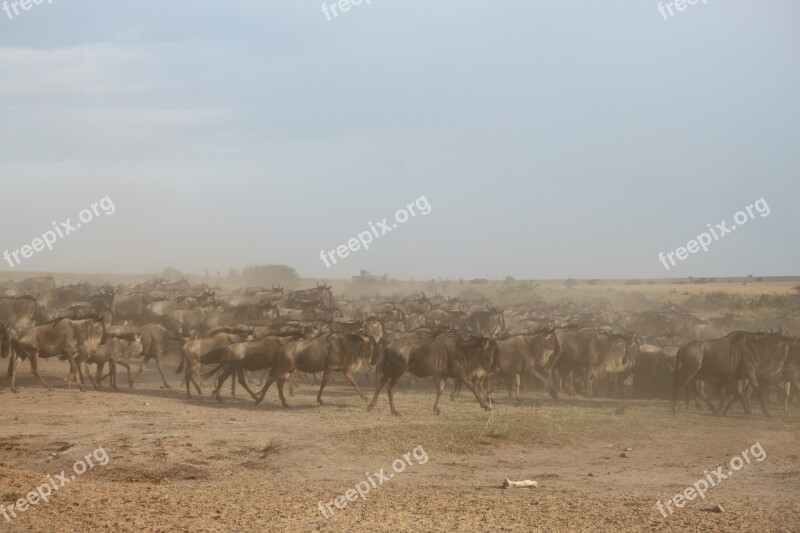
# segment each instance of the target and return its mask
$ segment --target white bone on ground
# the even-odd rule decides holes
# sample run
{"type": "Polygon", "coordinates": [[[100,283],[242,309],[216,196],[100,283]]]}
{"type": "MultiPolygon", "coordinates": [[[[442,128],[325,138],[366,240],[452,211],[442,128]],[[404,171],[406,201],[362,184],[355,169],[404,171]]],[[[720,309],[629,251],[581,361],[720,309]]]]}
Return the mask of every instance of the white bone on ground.
{"type": "Polygon", "coordinates": [[[516,481],[512,481],[506,478],[503,484],[503,488],[514,488],[531,487],[538,488],[538,482],[530,480],[516,481]]]}

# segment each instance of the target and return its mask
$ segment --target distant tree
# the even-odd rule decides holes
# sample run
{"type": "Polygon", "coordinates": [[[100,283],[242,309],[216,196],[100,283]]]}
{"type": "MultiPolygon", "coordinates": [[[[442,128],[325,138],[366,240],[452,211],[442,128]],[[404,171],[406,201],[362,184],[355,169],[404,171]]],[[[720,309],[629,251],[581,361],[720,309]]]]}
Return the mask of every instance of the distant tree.
{"type": "Polygon", "coordinates": [[[568,288],[571,288],[578,284],[577,280],[572,278],[569,278],[564,281],[564,285],[568,288]]]}
{"type": "Polygon", "coordinates": [[[597,285],[598,281],[597,279],[591,279],[588,281],[588,285],[595,286],[593,285],[597,285]]]}
{"type": "Polygon", "coordinates": [[[162,271],[161,276],[169,281],[177,281],[183,278],[183,273],[176,269],[170,266],[168,266],[162,271]]]}
{"type": "Polygon", "coordinates": [[[300,279],[294,268],[284,265],[256,265],[243,268],[240,273],[233,269],[229,270],[228,281],[247,286],[255,286],[270,287],[275,284],[288,288],[294,287],[300,279]]]}

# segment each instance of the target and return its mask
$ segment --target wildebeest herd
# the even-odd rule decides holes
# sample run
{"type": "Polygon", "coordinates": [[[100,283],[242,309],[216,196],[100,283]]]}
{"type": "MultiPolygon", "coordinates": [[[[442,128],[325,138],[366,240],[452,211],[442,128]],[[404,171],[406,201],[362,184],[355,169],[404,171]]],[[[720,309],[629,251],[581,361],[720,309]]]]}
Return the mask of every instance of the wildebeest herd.
{"type": "Polygon", "coordinates": [[[40,359],[56,358],[69,361],[68,388],[73,380],[84,391],[84,373],[97,390],[107,377],[116,390],[116,365],[126,368],[130,387],[151,360],[155,361],[165,388],[170,388],[162,364],[169,357],[177,358],[188,398],[194,389],[202,395],[202,377],[216,376],[213,393],[220,402],[222,385],[231,377],[233,392],[237,381],[259,405],[275,382],[282,405],[288,406],[283,387],[296,376],[319,384],[318,403],[333,372],[340,372],[364,401],[368,401],[357,380],[376,385],[368,410],[375,406],[385,386],[391,411],[395,415],[394,390],[406,373],[413,379],[433,377],[436,393],[433,409],[436,414],[449,377],[455,382],[452,398],[464,385],[484,409],[490,409],[492,389],[503,385],[519,404],[521,387],[544,389],[554,398],[569,395],[672,399],[673,412],[679,396],[700,406],[701,398],[712,412],[726,414],[736,399],[749,414],[754,393],[766,415],[771,398],[783,399],[784,413],[800,386],[800,340],[782,332],[735,331],[733,315],[702,320],[675,306],[640,313],[614,311],[604,306],[580,306],[571,302],[546,303],[542,301],[500,309],[485,301],[418,294],[414,296],[334,298],[332,288],[324,284],[305,290],[286,291],[280,287],[227,290],[156,279],[131,287],[95,286],[86,283],[58,286],[49,276],[0,285],[0,355],[7,359],[11,391],[16,391],[17,367],[27,359],[32,373],[44,387],[51,387],[39,373],[40,359]],[[129,359],[142,358],[136,377],[132,374],[129,359]],[[250,388],[260,376],[260,391],[250,388]]]}

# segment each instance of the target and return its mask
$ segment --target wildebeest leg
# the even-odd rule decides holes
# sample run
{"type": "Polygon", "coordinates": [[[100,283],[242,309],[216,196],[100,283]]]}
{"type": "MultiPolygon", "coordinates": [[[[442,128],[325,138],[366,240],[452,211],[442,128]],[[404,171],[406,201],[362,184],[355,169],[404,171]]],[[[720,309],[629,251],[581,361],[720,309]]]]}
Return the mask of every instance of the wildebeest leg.
{"type": "Polygon", "coordinates": [[[117,361],[116,364],[118,364],[122,366],[127,369],[128,376],[129,380],[129,387],[133,389],[133,380],[132,378],[130,365],[126,362],[121,361],[117,361]]]}
{"type": "Polygon", "coordinates": [[[570,369],[566,374],[564,381],[565,391],[566,394],[572,396],[576,395],[575,385],[574,383],[575,377],[575,373],[570,369]]]}
{"type": "Polygon", "coordinates": [[[144,369],[146,365],[149,360],[149,358],[147,355],[143,355],[143,358],[139,368],[136,374],[136,375],[135,379],[138,380],[144,369]]]}
{"type": "MultiPolygon", "coordinates": [[[[80,366],[76,360],[76,353],[67,353],[68,359],[70,363],[71,373],[74,372],[77,374],[76,381],[80,391],[83,392],[85,391],[85,386],[82,373],[80,366]]],[[[68,387],[69,389],[69,382],[68,387]]]]}
{"type": "MultiPolygon", "coordinates": [[[[720,403],[720,412],[723,416],[727,416],[727,414],[732,405],[737,398],[737,397],[741,399],[737,391],[733,390],[728,397],[727,393],[722,399],[720,403]],[[728,399],[727,404],[724,400],[728,399]]],[[[748,414],[748,410],[745,410],[745,413],[748,414]]]]}
{"type": "MultiPolygon", "coordinates": [[[[95,378],[97,382],[97,384],[100,388],[102,386],[102,382],[105,378],[110,376],[110,374],[106,376],[103,376],[102,373],[103,370],[105,365],[105,362],[101,362],[97,364],[97,368],[95,378]]],[[[87,368],[87,372],[88,374],[88,370],[87,368]]]]}
{"type": "MultiPolygon", "coordinates": [[[[102,390],[101,383],[100,379],[95,380],[91,372],[88,361],[84,361],[84,371],[90,379],[93,386],[95,390],[102,390]]],[[[98,364],[98,372],[101,376],[100,364],[98,364]]]]}
{"type": "Polygon", "coordinates": [[[359,395],[361,397],[362,401],[367,402],[367,398],[360,389],[357,384],[352,373],[348,370],[344,371],[343,372],[349,383],[352,385],[359,395]]]}
{"type": "Polygon", "coordinates": [[[519,372],[515,372],[514,377],[514,390],[515,404],[520,406],[520,399],[519,395],[521,382],[521,375],[519,372]]]}
{"type": "Polygon", "coordinates": [[[244,370],[240,368],[235,372],[238,378],[240,383],[250,395],[250,396],[255,399],[257,394],[253,392],[248,385],[244,370]]]}
{"type": "MultiPolygon", "coordinates": [[[[39,360],[38,355],[38,350],[29,355],[29,357],[31,372],[43,386],[52,391],[52,387],[45,382],[45,381],[40,375],[38,371],[38,364],[39,360]]],[[[12,390],[17,391],[13,388],[14,380],[14,376],[12,373],[12,390]]]]}
{"type": "Polygon", "coordinates": [[[185,373],[184,380],[186,387],[187,396],[190,400],[191,398],[191,394],[190,385],[191,387],[189,376],[190,375],[186,374],[185,373]]]}
{"type": "MultiPolygon", "coordinates": [[[[451,393],[451,401],[454,401],[456,397],[460,397],[461,387],[461,381],[458,379],[456,379],[454,385],[453,389],[451,393]]],[[[437,388],[438,386],[438,380],[437,382],[437,388]]]]}
{"type": "Polygon", "coordinates": [[[563,394],[564,393],[562,385],[562,378],[561,373],[557,368],[552,370],[551,378],[553,382],[552,384],[553,388],[557,395],[563,394]]]}
{"type": "Polygon", "coordinates": [[[788,407],[791,395],[791,388],[792,382],[788,379],[784,385],[784,415],[787,416],[789,415],[788,407]]]}
{"type": "Polygon", "coordinates": [[[322,392],[328,381],[331,373],[331,368],[325,368],[322,377],[320,387],[317,398],[317,403],[320,405],[324,405],[321,398],[322,392]]]}
{"type": "Polygon", "coordinates": [[[763,395],[763,391],[759,385],[754,371],[750,370],[748,373],[750,384],[755,392],[763,411],[765,416],[769,418],[771,415],[768,411],[766,405],[763,395]]]}
{"type": "Polygon", "coordinates": [[[441,394],[444,392],[446,383],[446,377],[441,376],[437,376],[437,390],[434,404],[433,409],[434,414],[440,414],[440,409],[439,411],[438,405],[440,398],[441,394]]]}
{"type": "Polygon", "coordinates": [[[212,394],[213,394],[220,403],[222,403],[221,394],[221,388],[230,375],[235,372],[229,366],[220,374],[217,380],[217,384],[212,394]]]}
{"type": "MultiPolygon", "coordinates": [[[[672,414],[676,414],[676,406],[679,392],[687,386],[695,377],[699,373],[700,367],[688,370],[688,374],[682,379],[681,376],[681,372],[683,369],[676,364],[676,367],[673,382],[672,414]]],[[[709,404],[712,410],[712,414],[716,412],[713,406],[709,404]]]]}
{"type": "MultiPolygon", "coordinates": [[[[170,385],[167,382],[165,376],[160,359],[156,354],[154,357],[157,367],[162,378],[163,384],[165,389],[171,389],[170,385]]],[[[140,371],[141,373],[141,367],[140,369],[139,373],[140,371]]]]}
{"type": "Polygon", "coordinates": [[[587,369],[586,374],[586,381],[585,394],[586,398],[593,398],[593,387],[595,379],[595,373],[593,369],[587,369]]]}
{"type": "Polygon", "coordinates": [[[203,395],[201,385],[199,382],[198,376],[199,374],[197,370],[195,369],[190,373],[190,377],[191,381],[194,385],[197,391],[198,395],[203,395]]]}
{"type": "Polygon", "coordinates": [[[12,349],[9,359],[8,369],[6,377],[9,379],[10,384],[10,388],[12,392],[17,392],[14,384],[15,380],[16,367],[18,362],[16,351],[12,349]]]}
{"type": "Polygon", "coordinates": [[[230,380],[232,381],[231,391],[232,397],[236,398],[236,384],[237,380],[235,379],[230,380]]]}
{"type": "Polygon", "coordinates": [[[110,380],[111,386],[114,391],[119,392],[119,388],[117,387],[116,378],[116,363],[112,358],[109,362],[110,380]]]}
{"type": "Polygon", "coordinates": [[[84,361],[84,368],[85,372],[91,383],[96,390],[101,390],[101,388],[98,383],[96,383],[90,371],[88,361],[84,361]]]}
{"type": "Polygon", "coordinates": [[[389,400],[390,410],[393,415],[399,415],[395,408],[394,403],[394,397],[393,392],[394,388],[400,379],[401,376],[395,376],[390,379],[387,388],[387,393],[389,400]]]}
{"type": "Polygon", "coordinates": [[[385,375],[381,375],[376,386],[372,401],[370,403],[367,408],[367,411],[371,411],[374,407],[376,405],[379,394],[384,385],[391,379],[385,375]]]}
{"type": "MultiPolygon", "coordinates": [[[[287,380],[287,376],[283,375],[278,381],[278,385],[279,397],[283,407],[288,409],[289,405],[284,394],[284,386],[287,380]]],[[[318,403],[322,404],[321,400],[318,395],[318,403]]],[[[321,389],[320,392],[321,395],[321,389]]]]}
{"type": "Polygon", "coordinates": [[[277,377],[275,372],[271,371],[266,383],[262,389],[258,394],[258,397],[255,402],[255,405],[259,405],[263,401],[270,386],[277,381],[277,377]]]}
{"type": "Polygon", "coordinates": [[[700,397],[706,404],[714,415],[719,414],[719,411],[715,408],[713,404],[708,398],[705,391],[705,387],[696,387],[696,394],[700,396],[700,397]]]}
{"type": "MultiPolygon", "coordinates": [[[[744,404],[746,404],[747,409],[748,413],[752,412],[752,404],[750,400],[750,391],[752,388],[749,382],[747,382],[746,385],[741,392],[742,392],[742,400],[744,404]]],[[[741,386],[741,381],[739,385],[741,386]]]]}
{"type": "Polygon", "coordinates": [[[492,409],[481,397],[479,392],[463,370],[459,374],[459,376],[465,386],[474,394],[480,405],[483,409],[487,410],[487,411],[492,409]]]}

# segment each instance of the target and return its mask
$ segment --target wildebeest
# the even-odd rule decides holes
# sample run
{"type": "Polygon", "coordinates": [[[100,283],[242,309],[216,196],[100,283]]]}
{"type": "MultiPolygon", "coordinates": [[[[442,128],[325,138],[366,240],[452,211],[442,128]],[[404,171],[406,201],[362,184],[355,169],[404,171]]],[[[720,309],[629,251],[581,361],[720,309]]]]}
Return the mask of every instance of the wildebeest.
{"type": "Polygon", "coordinates": [[[257,339],[235,343],[225,347],[220,364],[215,368],[204,374],[204,379],[221,371],[214,393],[218,401],[222,401],[220,394],[221,387],[232,374],[254,399],[258,397],[248,386],[244,372],[263,370],[273,367],[279,351],[287,342],[300,339],[300,335],[296,333],[282,336],[274,335],[268,335],[257,339]]]}
{"type": "Polygon", "coordinates": [[[556,332],[552,330],[531,335],[518,335],[505,339],[497,340],[498,356],[497,366],[499,371],[499,375],[504,378],[511,393],[512,379],[516,404],[520,404],[519,391],[522,373],[526,373],[532,375],[542,383],[553,397],[557,399],[558,395],[552,382],[552,368],[553,356],[558,353],[559,346],[556,332]]]}
{"type": "Polygon", "coordinates": [[[554,365],[558,371],[555,386],[559,390],[561,380],[571,372],[580,371],[585,378],[585,397],[593,397],[595,381],[602,375],[610,375],[617,386],[617,393],[621,395],[624,382],[633,370],[639,350],[639,339],[634,335],[611,334],[591,328],[555,328],[559,347],[554,365]]]}
{"type": "MultiPolygon", "coordinates": [[[[765,404],[760,383],[775,383],[783,377],[785,363],[791,346],[790,340],[783,337],[782,333],[753,333],[741,331],[735,331],[722,338],[690,342],[678,350],[673,386],[673,399],[672,410],[676,411],[677,396],[682,389],[695,381],[717,380],[723,388],[740,399],[747,413],[749,409],[737,382],[746,379],[755,392],[765,415],[770,416],[765,404]]],[[[719,412],[706,396],[702,388],[698,388],[698,392],[714,414],[719,412]]],[[[733,401],[733,397],[721,413],[726,413],[733,401]]]]}
{"type": "Polygon", "coordinates": [[[434,413],[439,414],[438,404],[445,387],[447,378],[457,378],[462,380],[464,384],[475,396],[481,406],[486,410],[490,410],[488,398],[477,389],[469,377],[479,368],[487,373],[492,370],[496,356],[497,345],[494,340],[476,337],[464,338],[456,333],[446,332],[431,338],[411,338],[394,341],[385,348],[383,358],[380,364],[380,380],[367,410],[372,410],[377,402],[380,391],[386,384],[391,413],[397,415],[393,399],[393,390],[402,375],[407,372],[418,377],[426,377],[435,376],[437,380],[437,392],[433,409],[434,413]]]}
{"type": "Polygon", "coordinates": [[[185,372],[184,379],[188,397],[191,398],[190,384],[194,384],[198,394],[203,394],[199,380],[199,369],[202,364],[219,363],[219,360],[214,361],[202,359],[206,354],[234,343],[241,342],[250,337],[252,332],[234,328],[224,327],[211,331],[209,336],[187,342],[183,347],[183,358],[175,373],[185,372]]]}
{"type": "Polygon", "coordinates": [[[267,381],[256,400],[256,406],[263,400],[271,384],[278,380],[279,397],[283,406],[288,407],[283,391],[283,386],[291,373],[296,369],[308,373],[323,372],[316,402],[322,405],[322,393],[333,371],[341,371],[363,400],[368,401],[354,380],[353,373],[371,361],[376,343],[371,337],[357,334],[327,333],[312,339],[289,342],[280,349],[267,381]]]}
{"type": "Polygon", "coordinates": [[[121,322],[132,321],[140,324],[147,321],[147,306],[154,302],[154,298],[147,294],[135,292],[134,293],[125,295],[119,295],[115,298],[113,306],[113,314],[115,322],[119,323],[121,322]]]}
{"type": "MultiPolygon", "coordinates": [[[[161,362],[170,354],[176,354],[180,357],[182,347],[189,339],[189,338],[168,330],[160,324],[152,323],[137,328],[136,333],[140,336],[142,345],[142,361],[134,379],[135,380],[139,378],[147,364],[151,359],[155,360],[159,372],[162,378],[163,385],[166,390],[171,388],[166,379],[161,362]]],[[[116,326],[113,328],[120,327],[128,327],[126,326],[116,326]]]]}
{"type": "MultiPolygon", "coordinates": [[[[4,324],[0,324],[0,359],[3,359],[9,356],[10,352],[10,344],[11,332],[8,326],[4,324]]],[[[14,364],[13,360],[9,363],[14,364]]]]}
{"type": "Polygon", "coordinates": [[[36,322],[42,322],[43,317],[41,308],[37,303],[35,298],[31,296],[19,296],[17,297],[0,297],[0,324],[12,326],[19,330],[34,326],[36,322]]]}
{"type": "Polygon", "coordinates": [[[505,320],[502,312],[495,309],[483,309],[471,312],[467,318],[467,325],[471,333],[476,336],[483,337],[497,336],[505,330],[505,320]]]}
{"type": "Polygon", "coordinates": [[[32,373],[45,388],[51,388],[38,373],[38,362],[40,358],[49,358],[65,355],[70,362],[70,374],[67,380],[68,387],[73,374],[77,374],[78,385],[81,391],[84,391],[83,377],[79,364],[87,358],[100,343],[103,337],[104,324],[97,317],[81,320],[61,319],[23,331],[19,336],[10,340],[11,348],[14,352],[9,367],[12,391],[16,391],[15,383],[16,367],[15,357],[29,360],[32,373]]]}
{"type": "Polygon", "coordinates": [[[47,291],[54,289],[56,285],[53,276],[43,277],[29,278],[15,283],[5,291],[5,295],[13,297],[17,296],[30,295],[35,297],[43,294],[47,291]]]}
{"type": "Polygon", "coordinates": [[[129,386],[133,389],[133,381],[130,366],[125,359],[136,357],[142,352],[142,345],[138,336],[134,336],[129,338],[114,337],[110,337],[93,352],[89,356],[85,361],[85,367],[87,375],[90,375],[89,364],[97,364],[96,376],[94,385],[99,391],[101,387],[101,383],[104,378],[102,374],[105,365],[109,364],[109,374],[111,387],[115,390],[119,390],[116,384],[116,365],[119,364],[127,369],[129,386]]]}

